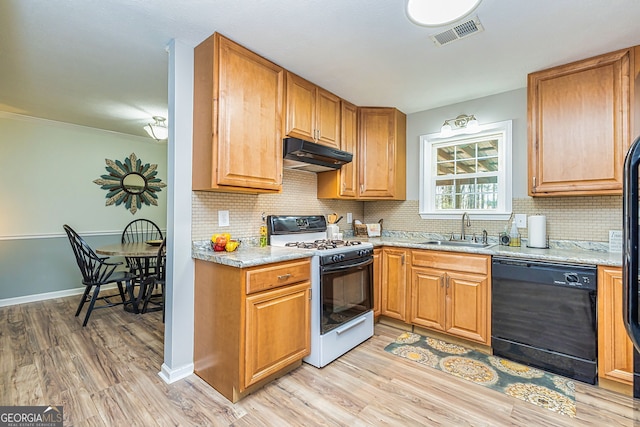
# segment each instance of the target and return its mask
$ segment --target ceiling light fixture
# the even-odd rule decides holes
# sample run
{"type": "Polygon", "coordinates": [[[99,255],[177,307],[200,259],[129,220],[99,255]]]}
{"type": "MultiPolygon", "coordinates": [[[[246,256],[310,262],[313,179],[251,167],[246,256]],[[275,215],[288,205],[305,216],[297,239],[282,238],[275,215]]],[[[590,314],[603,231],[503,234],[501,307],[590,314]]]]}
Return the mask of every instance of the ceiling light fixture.
{"type": "Polygon", "coordinates": [[[144,130],[153,138],[157,141],[164,140],[168,138],[168,129],[165,118],[160,116],[153,116],[154,123],[150,123],[144,126],[144,130]]]}
{"type": "Polygon", "coordinates": [[[479,124],[477,120],[474,115],[463,115],[456,116],[456,118],[450,119],[445,120],[441,128],[441,132],[440,133],[441,137],[447,137],[453,135],[453,130],[452,125],[458,128],[465,129],[466,133],[471,133],[479,131],[479,124]]]}
{"type": "Polygon", "coordinates": [[[481,0],[407,0],[406,12],[409,19],[413,22],[418,25],[430,27],[441,26],[455,22],[466,16],[476,9],[481,0]]]}

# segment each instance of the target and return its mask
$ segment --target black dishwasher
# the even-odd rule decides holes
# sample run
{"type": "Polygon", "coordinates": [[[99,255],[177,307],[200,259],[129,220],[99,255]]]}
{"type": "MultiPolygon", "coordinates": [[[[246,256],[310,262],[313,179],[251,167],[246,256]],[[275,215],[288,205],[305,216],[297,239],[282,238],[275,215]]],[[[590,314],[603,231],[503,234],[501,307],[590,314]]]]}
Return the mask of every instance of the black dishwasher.
{"type": "Polygon", "coordinates": [[[555,263],[494,257],[492,263],[492,346],[495,355],[595,385],[597,378],[597,342],[596,291],[597,271],[595,266],[555,263]]]}

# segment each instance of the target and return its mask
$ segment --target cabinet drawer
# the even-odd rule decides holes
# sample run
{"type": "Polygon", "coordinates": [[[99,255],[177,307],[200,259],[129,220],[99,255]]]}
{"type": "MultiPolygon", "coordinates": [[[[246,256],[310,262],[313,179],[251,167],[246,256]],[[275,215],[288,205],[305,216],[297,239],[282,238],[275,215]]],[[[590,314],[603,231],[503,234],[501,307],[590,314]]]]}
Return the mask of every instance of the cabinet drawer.
{"type": "Polygon", "coordinates": [[[267,289],[269,289],[291,284],[303,281],[310,280],[310,259],[306,259],[298,261],[273,264],[258,267],[246,270],[246,293],[249,294],[267,289]]]}
{"type": "Polygon", "coordinates": [[[414,250],[412,253],[412,266],[418,266],[434,268],[457,271],[481,274],[489,274],[490,262],[490,257],[483,255],[466,254],[458,253],[442,252],[427,250],[428,251],[414,250]]]}

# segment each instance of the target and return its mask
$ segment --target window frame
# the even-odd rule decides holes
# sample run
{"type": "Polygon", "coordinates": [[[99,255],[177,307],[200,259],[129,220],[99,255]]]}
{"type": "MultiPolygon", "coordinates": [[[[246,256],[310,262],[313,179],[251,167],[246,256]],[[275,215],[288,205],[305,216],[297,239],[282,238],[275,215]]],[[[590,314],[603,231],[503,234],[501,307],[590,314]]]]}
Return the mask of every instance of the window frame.
{"type": "Polygon", "coordinates": [[[471,218],[482,220],[508,220],[512,212],[512,119],[478,126],[477,130],[472,133],[463,128],[454,130],[450,136],[442,137],[439,132],[420,136],[419,213],[422,219],[459,219],[464,212],[468,213],[471,218]],[[498,205],[495,210],[477,209],[452,209],[435,211],[435,179],[437,175],[437,164],[434,158],[435,148],[444,145],[456,145],[465,143],[469,140],[485,137],[489,138],[498,135],[498,205]]]}

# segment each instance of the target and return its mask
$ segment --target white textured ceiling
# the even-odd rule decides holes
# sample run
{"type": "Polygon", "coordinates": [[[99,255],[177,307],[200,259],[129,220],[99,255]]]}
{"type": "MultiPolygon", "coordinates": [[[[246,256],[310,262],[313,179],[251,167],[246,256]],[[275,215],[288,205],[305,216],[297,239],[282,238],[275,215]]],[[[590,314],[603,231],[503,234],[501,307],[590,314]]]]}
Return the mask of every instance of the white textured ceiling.
{"type": "Polygon", "coordinates": [[[0,110],[143,136],[142,126],[154,115],[167,116],[167,55],[165,47],[172,38],[194,46],[216,31],[357,105],[396,106],[406,114],[527,86],[526,75],[530,72],[640,43],[640,0],[484,0],[475,11],[486,31],[441,47],[435,46],[428,36],[443,29],[416,27],[404,15],[405,0],[0,0],[0,110]]]}

